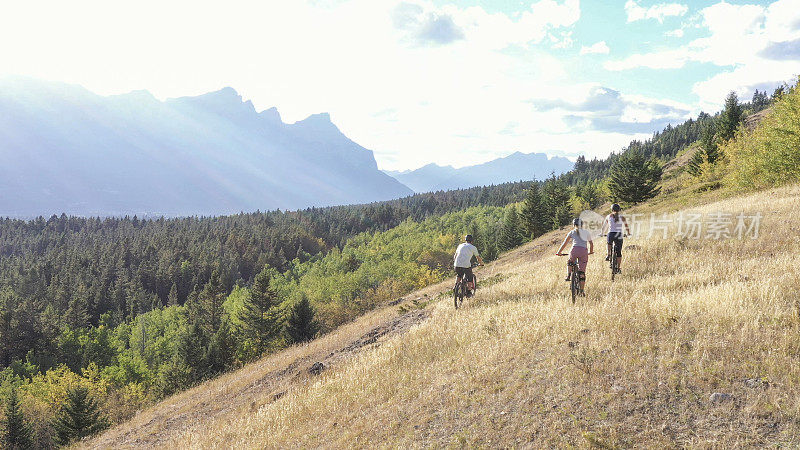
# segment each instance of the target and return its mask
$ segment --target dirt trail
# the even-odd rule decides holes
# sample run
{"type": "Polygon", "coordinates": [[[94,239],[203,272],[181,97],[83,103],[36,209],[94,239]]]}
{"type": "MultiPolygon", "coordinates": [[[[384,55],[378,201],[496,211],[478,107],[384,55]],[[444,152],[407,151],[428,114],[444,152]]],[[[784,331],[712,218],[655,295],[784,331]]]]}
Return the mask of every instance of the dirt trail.
{"type": "MultiPolygon", "coordinates": [[[[183,433],[237,410],[243,414],[255,412],[262,406],[280,398],[290,389],[304,385],[315,377],[351,358],[364,349],[380,345],[385,340],[404,333],[430,316],[430,311],[417,305],[423,306],[434,301],[452,286],[453,280],[449,279],[411,293],[401,299],[364,315],[324,336],[305,345],[292,347],[173,396],[139,413],[130,420],[114,427],[95,439],[78,444],[83,448],[161,447],[183,433]],[[400,307],[405,307],[407,312],[400,314],[400,307]]],[[[508,253],[496,261],[476,271],[480,281],[512,271],[521,259],[531,259],[541,257],[549,243],[557,240],[554,235],[549,239],[537,239],[536,243],[526,245],[508,253]]]]}

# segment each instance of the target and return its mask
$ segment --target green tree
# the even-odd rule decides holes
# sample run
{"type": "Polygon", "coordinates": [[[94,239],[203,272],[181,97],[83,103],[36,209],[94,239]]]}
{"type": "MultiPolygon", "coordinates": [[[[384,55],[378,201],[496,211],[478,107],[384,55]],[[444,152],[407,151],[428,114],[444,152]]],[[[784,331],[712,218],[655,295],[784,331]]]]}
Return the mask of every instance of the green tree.
{"type": "Polygon", "coordinates": [[[67,390],[67,397],[57,414],[52,426],[56,433],[56,442],[60,445],[67,445],[72,442],[94,434],[106,428],[108,424],[106,418],[102,416],[97,402],[90,394],[87,388],[82,386],[77,386],[67,390]]]}
{"type": "Polygon", "coordinates": [[[732,139],[743,118],[743,113],[741,105],[739,103],[737,95],[732,90],[726,99],[724,109],[721,113],[719,118],[717,134],[720,140],[724,142],[732,139]]]}
{"type": "Polygon", "coordinates": [[[222,372],[232,367],[237,344],[234,336],[231,330],[229,318],[225,317],[222,321],[221,325],[211,338],[206,353],[205,358],[208,371],[206,375],[212,376],[222,372]]]}
{"type": "Polygon", "coordinates": [[[176,283],[173,282],[173,283],[169,292],[167,304],[170,306],[178,305],[179,303],[176,283]]]}
{"type": "Polygon", "coordinates": [[[535,238],[550,230],[551,222],[547,216],[546,207],[539,189],[539,184],[534,182],[528,191],[520,214],[522,225],[528,236],[535,238]]]}
{"type": "Polygon", "coordinates": [[[296,343],[304,342],[314,338],[320,329],[319,325],[315,318],[316,313],[308,298],[303,294],[300,299],[295,303],[291,309],[286,326],[286,332],[291,342],[296,343]]]}
{"type": "Polygon", "coordinates": [[[240,332],[243,340],[248,340],[253,346],[257,356],[267,349],[270,343],[278,334],[281,328],[281,320],[279,306],[281,302],[276,291],[272,286],[272,269],[266,266],[256,275],[252,286],[241,310],[238,315],[240,323],[240,332]]]}
{"type": "Polygon", "coordinates": [[[506,251],[514,248],[520,245],[523,241],[523,234],[516,207],[512,206],[506,212],[501,230],[498,244],[501,251],[506,251]]]}
{"type": "Polygon", "coordinates": [[[689,160],[687,164],[686,171],[693,176],[698,177],[702,175],[703,169],[703,164],[705,161],[705,153],[702,147],[698,147],[694,152],[689,160]]]}
{"type": "Polygon", "coordinates": [[[570,190],[566,183],[561,179],[552,174],[545,182],[542,187],[541,193],[547,216],[550,222],[549,230],[556,229],[564,225],[568,222],[571,215],[568,203],[570,199],[570,190]]]}
{"type": "Polygon", "coordinates": [[[632,203],[638,203],[654,197],[661,189],[657,186],[662,174],[662,169],[659,163],[653,159],[647,160],[639,150],[629,150],[619,156],[612,167],[609,179],[609,189],[614,200],[632,203]]]}
{"type": "Polygon", "coordinates": [[[694,176],[699,177],[703,172],[703,164],[707,162],[712,165],[720,159],[721,155],[716,137],[716,125],[714,119],[708,119],[703,126],[699,142],[699,146],[693,154],[687,165],[687,172],[694,176]]]}
{"type": "Polygon", "coordinates": [[[31,427],[25,420],[21,407],[16,387],[12,387],[6,401],[4,427],[2,439],[3,444],[2,448],[15,450],[28,449],[33,447],[31,427]]]}
{"type": "Polygon", "coordinates": [[[214,270],[211,277],[198,296],[200,318],[199,318],[201,325],[205,327],[210,334],[214,334],[219,328],[222,322],[223,317],[223,304],[225,300],[226,294],[218,271],[214,270]]]}

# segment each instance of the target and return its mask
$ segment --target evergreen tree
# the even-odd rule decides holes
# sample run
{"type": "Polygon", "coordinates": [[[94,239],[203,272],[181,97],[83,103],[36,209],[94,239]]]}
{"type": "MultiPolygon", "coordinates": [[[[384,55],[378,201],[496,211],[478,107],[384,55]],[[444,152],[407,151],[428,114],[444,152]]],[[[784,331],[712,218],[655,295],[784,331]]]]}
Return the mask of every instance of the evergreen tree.
{"type": "Polygon", "coordinates": [[[67,397],[60,409],[53,423],[53,427],[56,433],[56,442],[60,445],[67,445],[72,442],[94,434],[106,428],[109,424],[101,414],[97,402],[89,393],[88,388],[81,386],[77,386],[67,390],[67,397]]]}
{"type": "Polygon", "coordinates": [[[636,150],[629,150],[619,156],[612,167],[609,182],[609,188],[614,200],[632,203],[638,203],[654,197],[661,190],[657,185],[661,178],[662,170],[657,161],[646,159],[642,153],[636,150]]]}
{"type": "Polygon", "coordinates": [[[16,387],[12,387],[7,399],[5,407],[5,417],[3,434],[2,439],[3,444],[1,447],[6,449],[17,450],[28,449],[33,447],[31,427],[25,420],[21,407],[16,387]]]}
{"type": "Polygon", "coordinates": [[[542,199],[545,207],[545,211],[549,220],[548,230],[556,229],[564,225],[569,221],[570,215],[569,206],[570,192],[567,183],[553,174],[543,185],[541,191],[542,199]]]}
{"type": "Polygon", "coordinates": [[[219,328],[222,322],[223,310],[223,304],[226,297],[226,293],[224,288],[218,271],[214,270],[211,277],[198,296],[199,308],[200,315],[198,319],[203,327],[205,327],[209,334],[214,334],[219,328]]]}
{"type": "Polygon", "coordinates": [[[702,175],[703,168],[703,164],[705,161],[705,153],[703,147],[698,147],[692,155],[687,164],[687,168],[686,169],[688,173],[696,177],[702,175]]]}
{"type": "Polygon", "coordinates": [[[714,119],[708,121],[704,124],[700,140],[701,149],[704,157],[704,160],[711,164],[715,164],[720,157],[720,153],[716,139],[716,127],[714,119]]]}
{"type": "Polygon", "coordinates": [[[724,142],[733,138],[738,127],[743,118],[743,113],[741,105],[739,103],[737,95],[732,90],[726,99],[724,109],[721,113],[719,118],[717,134],[720,140],[724,142]]]}
{"type": "Polygon", "coordinates": [[[319,325],[315,319],[315,310],[306,296],[302,294],[302,297],[292,306],[286,326],[286,332],[291,342],[296,343],[304,342],[314,338],[320,329],[319,325]]]}
{"type": "Polygon", "coordinates": [[[549,230],[551,221],[547,218],[546,207],[539,189],[539,184],[534,182],[529,189],[520,214],[522,225],[528,236],[535,238],[543,234],[549,230]]]}
{"type": "Polygon", "coordinates": [[[751,101],[751,105],[754,111],[754,112],[758,112],[764,109],[769,106],[770,100],[769,96],[766,91],[760,92],[757,88],[754,93],[751,101]]]}
{"type": "Polygon", "coordinates": [[[188,384],[196,382],[202,379],[205,374],[205,369],[207,365],[206,357],[209,340],[209,336],[204,328],[197,323],[193,323],[179,334],[176,344],[175,362],[176,368],[185,369],[188,384]]]}
{"type": "Polygon", "coordinates": [[[233,366],[234,357],[236,350],[236,341],[231,330],[229,319],[224,318],[219,328],[212,337],[209,343],[205,357],[208,370],[207,376],[212,376],[222,372],[233,366]]]}
{"type": "Polygon", "coordinates": [[[253,343],[256,353],[260,354],[267,349],[270,342],[279,332],[281,327],[279,306],[280,302],[277,293],[272,287],[271,274],[272,270],[266,266],[256,276],[247,298],[239,315],[241,326],[240,332],[243,338],[253,343]]]}
{"type": "Polygon", "coordinates": [[[177,285],[173,281],[173,283],[168,295],[168,306],[174,306],[179,304],[177,289],[177,285]]]}
{"type": "Polygon", "coordinates": [[[720,159],[721,155],[716,138],[716,128],[715,121],[709,118],[704,124],[700,138],[698,147],[690,159],[687,165],[687,172],[694,176],[698,177],[702,175],[704,163],[714,164],[720,159]]]}
{"type": "Polygon", "coordinates": [[[512,206],[506,211],[504,220],[499,239],[498,245],[500,251],[506,251],[514,248],[520,245],[523,241],[523,236],[516,207],[512,206]]]}

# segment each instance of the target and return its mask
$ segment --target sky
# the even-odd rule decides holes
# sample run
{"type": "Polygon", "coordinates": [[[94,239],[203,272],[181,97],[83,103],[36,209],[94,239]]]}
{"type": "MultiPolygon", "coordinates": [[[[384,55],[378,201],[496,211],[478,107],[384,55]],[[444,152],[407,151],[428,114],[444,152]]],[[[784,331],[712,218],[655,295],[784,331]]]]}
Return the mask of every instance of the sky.
{"type": "Polygon", "coordinates": [[[541,0],[334,0],[120,1],[102,0],[0,1],[0,73],[78,84],[98,94],[109,95],[144,89],[161,98],[195,95],[231,86],[260,110],[275,106],[289,124],[315,113],[329,112],[334,123],[350,138],[374,152],[380,168],[393,170],[412,169],[431,162],[459,167],[483,162],[518,151],[567,156],[604,157],[629,143],[703,112],[718,111],[731,90],[747,101],[755,89],[771,91],[783,82],[794,82],[800,73],[800,0],[757,1],[541,0]]]}

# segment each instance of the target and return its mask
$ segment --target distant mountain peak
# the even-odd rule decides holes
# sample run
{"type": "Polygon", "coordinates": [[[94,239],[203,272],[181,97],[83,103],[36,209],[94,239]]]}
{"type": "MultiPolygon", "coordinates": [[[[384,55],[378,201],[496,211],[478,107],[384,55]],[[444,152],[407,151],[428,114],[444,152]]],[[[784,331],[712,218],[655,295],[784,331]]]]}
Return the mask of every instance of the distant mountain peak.
{"type": "Polygon", "coordinates": [[[271,108],[261,111],[259,114],[261,117],[272,123],[276,123],[280,124],[283,123],[279,112],[277,108],[273,106],[271,108]]]}
{"type": "Polygon", "coordinates": [[[313,114],[304,119],[294,123],[294,125],[298,126],[302,129],[317,131],[334,131],[338,133],[342,133],[339,129],[332,121],[329,113],[325,112],[313,114]]]}
{"type": "Polygon", "coordinates": [[[196,96],[186,96],[168,100],[168,103],[176,104],[180,106],[185,105],[194,108],[201,108],[218,113],[240,113],[244,112],[251,113],[255,113],[255,109],[253,104],[250,100],[244,101],[242,96],[232,87],[225,87],[221,89],[196,96]]]}
{"type": "Polygon", "coordinates": [[[571,169],[574,164],[566,158],[557,156],[551,157],[543,153],[524,153],[520,151],[515,151],[509,155],[476,165],[463,167],[456,169],[451,166],[441,166],[431,163],[413,171],[395,172],[389,173],[401,182],[417,192],[428,192],[440,190],[460,189],[477,186],[524,180],[541,179],[545,178],[551,173],[561,174],[571,169]]]}
{"type": "Polygon", "coordinates": [[[302,120],[297,123],[315,123],[333,124],[329,112],[323,112],[321,113],[313,114],[302,120]]]}

